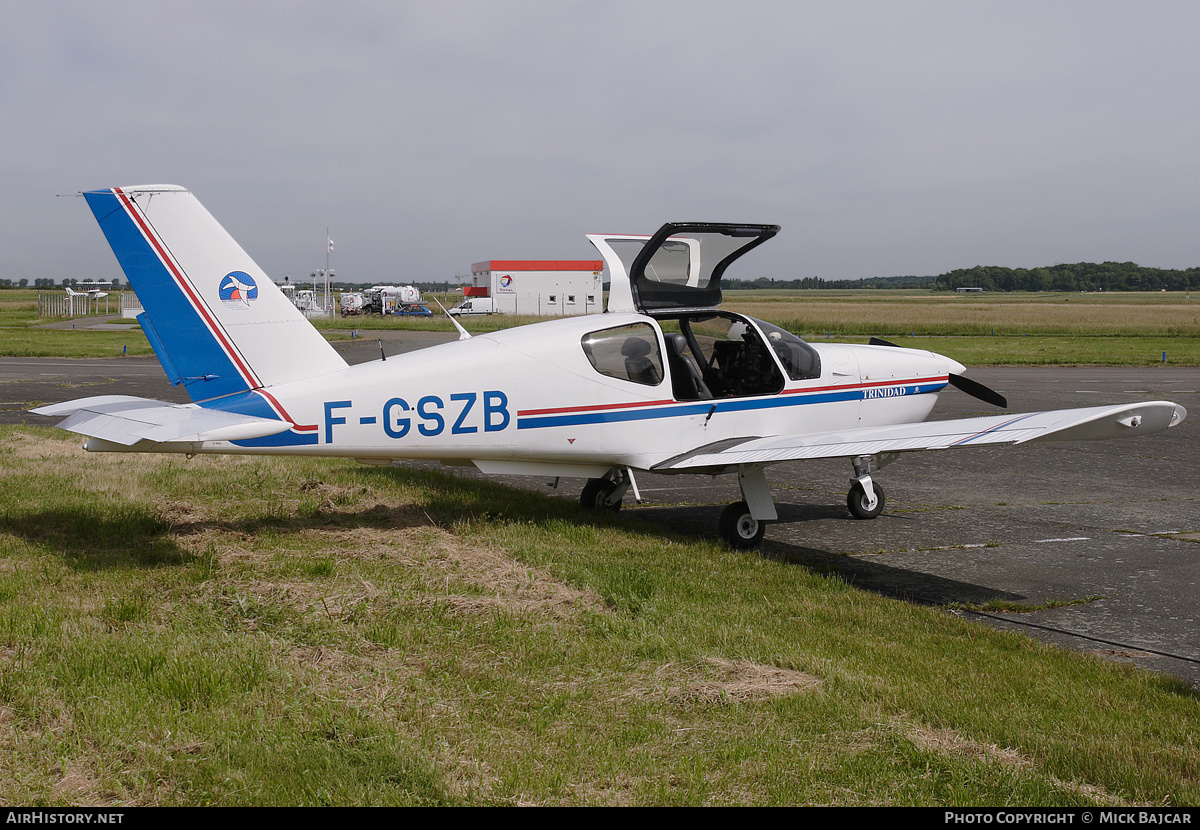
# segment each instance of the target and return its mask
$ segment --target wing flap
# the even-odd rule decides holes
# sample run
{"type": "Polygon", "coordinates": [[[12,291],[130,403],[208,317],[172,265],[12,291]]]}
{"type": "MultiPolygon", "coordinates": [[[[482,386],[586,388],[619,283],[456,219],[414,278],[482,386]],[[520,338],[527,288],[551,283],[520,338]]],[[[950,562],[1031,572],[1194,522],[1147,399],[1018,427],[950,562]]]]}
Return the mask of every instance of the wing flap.
{"type": "Polygon", "coordinates": [[[864,456],[887,452],[909,452],[1001,444],[1015,444],[1044,440],[1092,440],[1153,434],[1177,425],[1186,418],[1186,410],[1175,403],[1160,401],[1146,403],[938,421],[751,439],[721,446],[702,447],[656,465],[655,471],[717,469],[743,464],[765,464],[793,460],[864,456]]]}
{"type": "Polygon", "coordinates": [[[59,428],[126,446],[132,446],[144,440],[160,443],[244,440],[274,435],[292,428],[290,422],[210,409],[191,404],[175,404],[127,396],[100,396],[32,409],[32,413],[51,416],[66,415],[66,419],[58,424],[59,428]]]}

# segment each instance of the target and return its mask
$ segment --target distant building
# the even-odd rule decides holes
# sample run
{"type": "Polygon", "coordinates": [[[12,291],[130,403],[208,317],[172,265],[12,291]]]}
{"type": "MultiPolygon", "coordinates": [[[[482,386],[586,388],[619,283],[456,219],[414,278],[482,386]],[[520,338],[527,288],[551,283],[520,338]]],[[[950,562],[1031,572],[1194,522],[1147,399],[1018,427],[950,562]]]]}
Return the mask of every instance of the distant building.
{"type": "Polygon", "coordinates": [[[463,290],[465,296],[492,297],[495,301],[496,311],[501,313],[552,316],[569,316],[603,312],[602,260],[490,260],[472,264],[472,286],[463,290]]]}

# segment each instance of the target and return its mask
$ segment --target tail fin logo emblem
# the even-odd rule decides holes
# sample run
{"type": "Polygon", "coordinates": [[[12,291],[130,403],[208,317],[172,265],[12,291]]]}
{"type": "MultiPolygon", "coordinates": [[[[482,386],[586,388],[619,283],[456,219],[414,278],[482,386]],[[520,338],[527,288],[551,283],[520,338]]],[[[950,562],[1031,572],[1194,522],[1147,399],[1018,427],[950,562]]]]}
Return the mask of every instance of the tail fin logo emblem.
{"type": "Polygon", "coordinates": [[[220,300],[228,305],[243,305],[248,306],[251,301],[256,299],[258,295],[258,288],[253,278],[245,272],[239,271],[234,271],[229,273],[221,280],[218,291],[220,300]]]}

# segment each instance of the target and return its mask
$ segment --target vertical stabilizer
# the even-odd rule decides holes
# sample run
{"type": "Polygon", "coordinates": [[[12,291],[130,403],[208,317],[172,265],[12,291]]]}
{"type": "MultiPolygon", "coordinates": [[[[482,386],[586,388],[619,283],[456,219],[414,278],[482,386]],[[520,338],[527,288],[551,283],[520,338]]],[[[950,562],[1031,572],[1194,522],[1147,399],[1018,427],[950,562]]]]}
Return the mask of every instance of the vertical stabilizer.
{"type": "Polygon", "coordinates": [[[151,185],[87,192],[85,197],[145,311],[139,320],[172,383],[184,384],[192,400],[197,401],[308,378],[346,368],[344,360],[187,189],[169,185],[151,185]]]}

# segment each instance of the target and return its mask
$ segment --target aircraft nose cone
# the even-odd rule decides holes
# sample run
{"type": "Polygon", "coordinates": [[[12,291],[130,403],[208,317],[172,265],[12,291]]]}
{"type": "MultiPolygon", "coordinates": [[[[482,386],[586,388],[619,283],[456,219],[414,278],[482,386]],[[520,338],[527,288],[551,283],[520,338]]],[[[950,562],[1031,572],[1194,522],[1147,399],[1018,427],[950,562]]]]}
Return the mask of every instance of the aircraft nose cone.
{"type": "Polygon", "coordinates": [[[945,371],[949,374],[956,374],[960,375],[966,373],[966,367],[957,361],[944,355],[934,353],[936,357],[945,362],[946,367],[945,371]]]}

